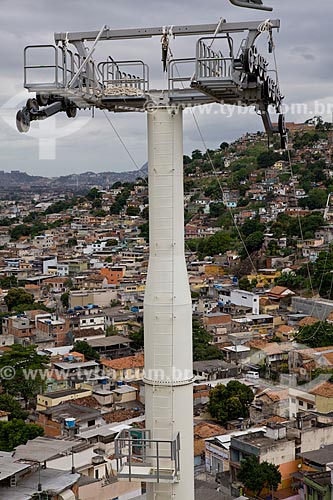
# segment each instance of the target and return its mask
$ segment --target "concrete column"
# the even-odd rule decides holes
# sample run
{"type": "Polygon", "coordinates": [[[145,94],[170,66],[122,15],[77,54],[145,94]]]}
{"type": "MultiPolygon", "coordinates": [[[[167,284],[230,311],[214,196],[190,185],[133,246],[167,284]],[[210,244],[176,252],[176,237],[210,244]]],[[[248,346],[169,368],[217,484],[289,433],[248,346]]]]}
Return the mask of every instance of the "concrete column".
{"type": "MultiPolygon", "coordinates": [[[[168,484],[147,484],[147,500],[194,500],[193,414],[192,328],[192,307],[184,251],[184,204],[183,181],[183,132],[182,111],[160,108],[148,113],[149,206],[150,255],[144,306],[145,352],[145,378],[146,428],[152,430],[152,439],[165,440],[174,440],[179,432],[181,445],[179,482],[168,484]]],[[[161,465],[168,468],[170,464],[165,461],[161,465]]],[[[164,451],[163,445],[159,448],[164,451]]]]}

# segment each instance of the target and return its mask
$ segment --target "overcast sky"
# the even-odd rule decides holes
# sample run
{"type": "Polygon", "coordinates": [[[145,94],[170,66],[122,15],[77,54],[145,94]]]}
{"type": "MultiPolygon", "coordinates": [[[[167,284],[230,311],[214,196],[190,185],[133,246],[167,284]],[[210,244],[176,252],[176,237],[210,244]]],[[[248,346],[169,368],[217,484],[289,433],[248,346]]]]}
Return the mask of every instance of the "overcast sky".
{"type": "MultiPolygon", "coordinates": [[[[265,0],[268,4],[276,6],[273,13],[241,9],[231,6],[227,0],[122,0],[118,2],[110,0],[0,0],[1,11],[0,28],[0,118],[0,170],[19,170],[38,175],[52,176],[89,171],[114,171],[133,170],[134,166],[103,114],[98,110],[93,119],[89,112],[82,112],[73,122],[61,117],[33,124],[32,130],[28,135],[19,134],[15,128],[16,109],[20,108],[28,96],[23,90],[23,50],[26,45],[52,43],[54,31],[99,30],[104,23],[112,29],[121,28],[159,26],[180,24],[217,23],[222,16],[229,21],[264,19],[268,16],[281,19],[282,24],[280,33],[275,34],[280,83],[286,104],[305,103],[308,107],[308,115],[288,113],[287,120],[301,121],[319,112],[327,120],[331,119],[330,104],[333,112],[333,37],[331,25],[333,17],[333,0],[265,0]],[[54,144],[47,139],[53,134],[52,127],[56,127],[57,140],[54,144]],[[44,134],[42,142],[38,141],[39,134],[44,134]],[[49,155],[56,159],[42,159],[49,155]]],[[[262,130],[261,119],[254,114],[228,117],[217,108],[210,113],[196,111],[197,118],[208,146],[215,149],[222,141],[230,141],[248,131],[262,130]]],[[[160,54],[160,41],[155,39],[131,42],[101,42],[100,55],[112,54],[117,59],[144,59],[151,69],[153,82],[157,86],[166,84],[161,71],[160,54]]],[[[142,165],[146,160],[146,117],[142,114],[109,115],[138,165],[142,165]]],[[[203,147],[191,113],[186,113],[184,123],[184,153],[203,147]]],[[[195,39],[179,38],[171,42],[175,57],[193,57],[195,48],[195,39]]],[[[267,49],[265,37],[260,46],[267,49]]]]}

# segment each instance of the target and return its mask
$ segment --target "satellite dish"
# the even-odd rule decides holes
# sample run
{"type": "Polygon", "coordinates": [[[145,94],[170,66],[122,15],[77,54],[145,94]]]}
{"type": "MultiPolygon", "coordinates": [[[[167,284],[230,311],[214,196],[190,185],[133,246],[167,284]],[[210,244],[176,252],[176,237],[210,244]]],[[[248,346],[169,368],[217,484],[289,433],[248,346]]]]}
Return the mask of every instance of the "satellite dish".
{"type": "Polygon", "coordinates": [[[260,10],[271,11],[274,9],[271,7],[263,5],[263,1],[261,0],[230,0],[231,3],[236,6],[241,7],[255,9],[260,10]]]}

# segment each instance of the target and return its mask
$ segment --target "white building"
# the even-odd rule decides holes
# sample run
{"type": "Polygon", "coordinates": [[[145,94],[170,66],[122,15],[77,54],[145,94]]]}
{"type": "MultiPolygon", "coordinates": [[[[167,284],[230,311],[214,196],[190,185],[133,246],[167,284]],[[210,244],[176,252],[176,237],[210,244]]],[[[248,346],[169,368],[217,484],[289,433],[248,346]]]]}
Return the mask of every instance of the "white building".
{"type": "Polygon", "coordinates": [[[252,308],[252,314],[257,315],[259,314],[259,295],[249,292],[242,290],[236,289],[232,289],[222,288],[219,291],[219,301],[225,304],[234,304],[232,305],[247,307],[252,308]]]}

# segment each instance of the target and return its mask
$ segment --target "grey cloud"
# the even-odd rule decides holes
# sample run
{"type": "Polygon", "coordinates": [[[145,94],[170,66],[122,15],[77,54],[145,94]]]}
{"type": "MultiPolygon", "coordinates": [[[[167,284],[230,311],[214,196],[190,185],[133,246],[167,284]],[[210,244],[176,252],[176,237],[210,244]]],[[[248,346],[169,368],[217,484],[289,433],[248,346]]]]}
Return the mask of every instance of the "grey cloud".
{"type": "MultiPolygon", "coordinates": [[[[117,3],[111,0],[96,0],[92,3],[85,0],[0,0],[2,9],[0,24],[0,108],[10,98],[22,90],[23,49],[25,45],[37,43],[52,43],[54,31],[98,29],[105,23],[112,28],[150,26],[208,22],[217,23],[221,16],[229,21],[259,19],[270,15],[281,18],[282,23],[281,32],[275,35],[280,81],[287,105],[295,102],[311,104],[316,98],[333,103],[333,59],[331,27],[333,5],[331,0],[321,0],[320,4],[311,0],[266,0],[266,3],[276,6],[273,14],[242,10],[232,7],[227,0],[213,0],[204,2],[200,0],[147,0],[139,2],[132,0],[123,0],[117,3]]],[[[103,115],[97,111],[95,118],[73,135],[57,140],[57,159],[53,161],[38,160],[37,140],[19,134],[0,119],[0,169],[19,169],[42,175],[51,175],[90,170],[100,171],[133,169],[133,165],[103,115]]],[[[215,147],[223,140],[232,140],[246,131],[262,129],[261,120],[255,115],[234,115],[230,119],[219,113],[207,115],[196,112],[208,146],[215,147]]],[[[166,85],[161,69],[159,39],[100,45],[97,54],[104,58],[111,51],[118,58],[142,58],[150,65],[152,74],[152,87],[166,85]]],[[[109,115],[138,163],[143,164],[146,160],[146,118],[141,114],[109,115]]],[[[197,147],[203,148],[191,115],[186,115],[184,122],[184,147],[187,154],[197,147]]],[[[176,57],[194,55],[194,39],[179,38],[171,43],[176,57]]],[[[58,127],[68,126],[68,120],[59,117],[58,127]]],[[[287,118],[296,121],[304,117],[290,114],[287,118]]],[[[265,46],[267,41],[263,38],[261,46],[265,46]]]]}

